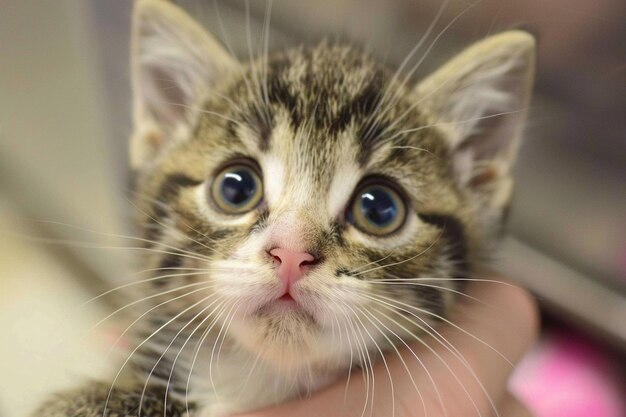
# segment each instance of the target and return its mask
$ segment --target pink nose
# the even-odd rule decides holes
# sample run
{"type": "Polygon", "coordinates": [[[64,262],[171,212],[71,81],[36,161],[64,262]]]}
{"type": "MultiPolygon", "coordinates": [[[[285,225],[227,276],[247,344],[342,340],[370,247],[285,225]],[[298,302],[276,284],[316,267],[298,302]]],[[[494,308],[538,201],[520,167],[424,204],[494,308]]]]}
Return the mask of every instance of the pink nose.
{"type": "Polygon", "coordinates": [[[315,257],[309,253],[303,252],[296,252],[281,248],[275,248],[268,252],[275,258],[277,270],[277,275],[283,284],[286,292],[288,291],[290,286],[298,280],[305,274],[308,265],[315,261],[315,257]]]}

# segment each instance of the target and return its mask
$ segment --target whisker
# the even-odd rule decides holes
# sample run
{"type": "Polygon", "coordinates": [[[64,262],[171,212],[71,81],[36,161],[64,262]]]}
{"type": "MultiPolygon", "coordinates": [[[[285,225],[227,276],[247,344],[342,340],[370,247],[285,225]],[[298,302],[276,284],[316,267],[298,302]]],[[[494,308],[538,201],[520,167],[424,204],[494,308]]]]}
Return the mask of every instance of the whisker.
{"type": "MultiPolygon", "coordinates": [[[[46,238],[23,235],[20,235],[21,238],[33,242],[43,243],[53,245],[69,245],[86,249],[128,250],[131,251],[139,250],[148,252],[175,255],[182,257],[203,261],[209,261],[211,259],[200,254],[189,252],[189,254],[184,253],[185,251],[174,246],[162,245],[166,247],[171,247],[175,251],[166,251],[148,247],[134,246],[122,246],[104,245],[75,240],[65,239],[46,238]]],[[[161,244],[161,242],[156,242],[146,239],[136,237],[120,235],[109,234],[110,237],[116,237],[143,242],[161,244]]],[[[104,233],[93,231],[93,233],[106,235],[108,234],[104,233]]],[[[64,226],[73,227],[70,225],[66,225],[64,226]]]]}
{"type": "MultiPolygon", "coordinates": [[[[252,103],[255,107],[259,115],[263,115],[264,113],[260,107],[254,92],[255,90],[252,86],[250,80],[245,71],[244,67],[239,65],[238,67],[243,80],[249,95],[252,99],[252,103]]],[[[230,54],[234,58],[236,58],[234,51],[230,45],[227,41],[226,33],[219,9],[218,4],[216,0],[214,0],[214,6],[218,22],[219,29],[225,44],[230,54]]],[[[252,60],[252,57],[250,53],[250,60],[252,60]]]]}
{"type": "Polygon", "coordinates": [[[519,289],[516,285],[503,281],[493,279],[471,278],[466,278],[456,277],[452,278],[438,277],[400,277],[396,278],[384,278],[380,281],[396,281],[401,282],[407,281],[411,282],[420,281],[456,281],[479,282],[483,282],[504,285],[515,289],[519,289]]]}
{"type": "Polygon", "coordinates": [[[237,391],[241,392],[245,392],[251,377],[255,370],[261,356],[262,356],[264,350],[264,346],[260,346],[253,362],[251,366],[250,365],[250,370],[246,378],[243,383],[238,386],[237,391]]]}
{"type": "Polygon", "coordinates": [[[389,253],[389,254],[379,259],[360,266],[354,269],[350,270],[350,274],[352,274],[370,265],[377,264],[392,256],[393,253],[389,253]]]}
{"type": "Polygon", "coordinates": [[[215,362],[219,362],[221,352],[228,330],[229,329],[233,319],[241,305],[237,306],[237,307],[233,313],[232,309],[237,305],[233,302],[233,306],[227,315],[226,319],[221,327],[211,352],[211,356],[209,362],[209,377],[213,386],[217,386],[216,385],[213,380],[213,365],[215,362]],[[217,351],[216,361],[213,360],[216,348],[219,342],[219,347],[217,351]]]}
{"type": "MultiPolygon", "coordinates": [[[[251,68],[251,78],[254,84],[254,91],[260,100],[261,99],[262,87],[260,77],[260,72],[257,67],[255,57],[252,50],[251,21],[250,4],[250,0],[244,0],[245,10],[245,28],[246,38],[249,60],[249,64],[251,68]]],[[[270,116],[269,116],[267,103],[258,111],[262,111],[261,115],[264,115],[266,121],[270,121],[270,116]]]]}
{"type": "MultiPolygon", "coordinates": [[[[199,317],[216,303],[220,300],[216,299],[206,306],[184,325],[180,328],[171,341],[165,348],[157,360],[146,378],[146,381],[144,385],[140,399],[139,407],[139,411],[141,414],[143,407],[143,399],[150,379],[156,368],[183,331],[199,317]]],[[[176,361],[183,350],[186,344],[196,331],[210,316],[210,313],[198,325],[187,339],[180,349],[174,360],[169,376],[166,387],[170,386],[171,379],[176,363],[176,361]]]]}
{"type": "MultiPolygon", "coordinates": [[[[384,139],[381,143],[387,143],[392,141],[396,138],[400,136],[405,135],[408,133],[413,133],[432,128],[436,127],[445,126],[455,126],[460,124],[469,123],[492,118],[514,114],[516,114],[527,111],[530,107],[519,109],[511,111],[508,111],[491,114],[485,116],[466,119],[457,121],[443,122],[439,122],[427,125],[414,128],[407,129],[399,131],[389,137],[384,139]]],[[[403,147],[406,148],[411,148],[409,147],[403,147]]]]}
{"type": "MultiPolygon", "coordinates": [[[[336,307],[337,307],[340,313],[343,314],[344,319],[344,324],[343,329],[345,330],[346,336],[350,351],[350,360],[348,368],[348,374],[346,383],[344,391],[344,405],[347,400],[347,394],[349,385],[351,378],[353,363],[353,356],[354,354],[352,342],[349,335],[347,326],[345,322],[349,321],[346,314],[342,310],[338,308],[340,306],[332,299],[328,300],[336,307]]],[[[332,313],[332,317],[337,325],[337,332],[339,336],[339,345],[343,347],[343,336],[340,322],[336,315],[332,313]]],[[[333,332],[333,344],[334,342],[334,330],[333,332]]]]}
{"type": "MultiPolygon", "coordinates": [[[[344,305],[353,312],[354,316],[361,325],[362,330],[363,329],[370,339],[379,353],[383,364],[385,368],[389,378],[390,386],[392,401],[392,417],[395,416],[395,393],[394,389],[393,380],[390,370],[384,355],[383,351],[376,340],[367,329],[365,325],[362,321],[359,316],[355,311],[349,304],[344,305]]],[[[372,400],[373,402],[373,395],[372,400]]],[[[373,373],[373,367],[372,370],[373,373]]]]}
{"type": "Polygon", "coordinates": [[[192,110],[204,114],[212,115],[241,127],[246,128],[244,127],[248,127],[240,121],[224,115],[218,112],[181,103],[169,102],[163,102],[163,104],[168,104],[168,105],[181,107],[188,110],[192,110]]]}
{"type": "MultiPolygon", "coordinates": [[[[167,225],[163,223],[143,210],[131,201],[129,201],[132,206],[137,210],[147,216],[152,221],[166,229],[167,225]]],[[[179,216],[177,220],[183,223],[183,225],[193,232],[203,237],[211,242],[215,242],[215,239],[210,238],[204,233],[202,233],[191,226],[184,221],[179,216]]],[[[197,240],[192,238],[188,234],[182,233],[186,238],[208,250],[211,252],[214,252],[214,248],[210,247],[203,243],[197,240]]],[[[153,204],[161,204],[163,209],[166,211],[171,211],[168,205],[155,199],[151,199],[153,204]]],[[[171,227],[169,228],[179,231],[181,230],[171,227]]],[[[146,196],[142,198],[147,199],[146,196]]]]}
{"type": "Polygon", "coordinates": [[[371,123],[367,131],[364,136],[367,138],[378,125],[383,117],[387,114],[395,102],[400,92],[412,74],[414,70],[413,70],[408,74],[397,88],[395,84],[402,72],[413,56],[421,47],[431,34],[442,15],[449,2],[448,0],[444,0],[438,10],[435,17],[420,40],[410,51],[396,70],[383,94],[382,98],[378,102],[375,109],[372,113],[375,117],[374,123],[371,123]],[[388,94],[390,93],[392,89],[395,89],[395,93],[386,109],[380,112],[380,108],[387,103],[388,94]]]}
{"type": "Polygon", "coordinates": [[[117,381],[123,370],[129,362],[134,354],[146,343],[153,337],[158,333],[177,319],[188,311],[194,308],[198,305],[204,302],[215,294],[211,294],[188,307],[183,310],[177,314],[153,332],[133,349],[121,366],[114,378],[110,388],[107,395],[103,410],[103,416],[106,416],[107,414],[108,405],[110,401],[114,386],[117,381]]]}
{"type": "Polygon", "coordinates": [[[272,0],[266,0],[266,8],[264,17],[262,41],[263,41],[263,53],[262,53],[264,77],[263,86],[263,91],[266,109],[269,107],[268,81],[269,63],[269,47],[270,29],[272,13],[272,8],[273,4],[272,0]]]}
{"type": "MultiPolygon", "coordinates": [[[[351,330],[356,342],[359,353],[364,370],[363,374],[366,384],[366,396],[361,414],[361,417],[365,415],[368,405],[370,405],[370,415],[373,413],[374,399],[375,381],[374,370],[373,366],[362,331],[352,320],[347,320],[347,323],[350,324],[351,330]],[[370,391],[371,393],[371,402],[370,399],[370,391]]],[[[342,301],[344,308],[348,307],[346,302],[342,301]]],[[[346,313],[343,314],[347,317],[346,313]]]]}
{"type": "MultiPolygon", "coordinates": [[[[82,308],[91,303],[114,292],[135,286],[169,278],[186,277],[192,275],[188,274],[168,274],[166,275],[160,275],[136,281],[129,282],[107,290],[98,295],[91,298],[81,304],[78,308],[82,308]]],[[[200,275],[203,273],[207,273],[220,270],[230,270],[226,268],[220,269],[212,267],[208,268],[167,267],[165,268],[156,268],[146,269],[138,272],[133,275],[138,275],[142,273],[161,271],[194,271],[199,273],[193,275],[200,275]]]]}
{"type": "MultiPolygon", "coordinates": [[[[404,359],[395,345],[382,329],[371,320],[374,319],[403,343],[404,343],[414,355],[417,359],[417,357],[403,340],[399,336],[373,315],[373,314],[362,308],[356,307],[364,316],[385,339],[396,353],[410,379],[412,384],[418,395],[422,404],[424,411],[424,415],[428,415],[425,402],[421,392],[418,387],[404,359]]],[[[422,365],[427,373],[429,374],[425,366],[422,365]]],[[[420,359],[417,360],[422,363],[420,359]]],[[[392,394],[392,401],[393,399],[393,392],[392,394]]]]}
{"type": "MultiPolygon", "coordinates": [[[[147,296],[131,302],[117,309],[99,321],[91,327],[86,331],[86,336],[90,334],[98,327],[107,320],[122,311],[128,308],[153,298],[161,297],[167,294],[180,291],[187,288],[200,286],[202,285],[207,286],[207,282],[196,282],[198,283],[193,283],[165,291],[160,292],[149,296],[147,296]]],[[[201,290],[214,287],[212,286],[204,287],[200,288],[173,299],[169,301],[173,301],[187,295],[192,294],[201,290]]]]}
{"type": "Polygon", "coordinates": [[[380,295],[375,296],[408,308],[418,311],[420,313],[428,315],[442,321],[460,331],[483,345],[491,350],[499,356],[512,368],[514,368],[514,364],[503,354],[492,346],[483,340],[462,328],[448,319],[431,311],[414,306],[391,298],[380,295]]]}
{"type": "MultiPolygon", "coordinates": [[[[410,149],[419,151],[424,152],[432,156],[436,159],[441,159],[439,156],[427,149],[413,146],[405,145],[404,146],[396,145],[397,146],[392,146],[389,148],[394,149],[410,149]]],[[[406,133],[406,132],[407,131],[403,132],[406,133]]]]}
{"type": "Polygon", "coordinates": [[[189,400],[188,398],[190,383],[197,358],[204,341],[211,331],[219,321],[219,319],[224,312],[228,308],[228,304],[225,300],[219,307],[220,310],[218,311],[216,316],[212,320],[208,327],[204,330],[195,346],[192,356],[193,357],[190,365],[187,379],[185,389],[185,406],[187,415],[189,415],[189,400]]]}
{"type": "MultiPolygon", "coordinates": [[[[463,16],[470,10],[483,0],[480,0],[469,5],[450,21],[437,35],[430,44],[418,62],[413,67],[409,73],[409,76],[413,74],[422,64],[428,56],[441,37],[463,16]]],[[[391,130],[410,113],[413,109],[419,105],[424,98],[416,101],[389,126],[386,130],[387,131],[391,130]]],[[[389,109],[392,106],[388,106],[389,109]]]]}
{"type": "MultiPolygon", "coordinates": [[[[215,396],[219,402],[219,393],[217,389],[216,390],[217,385],[213,379],[213,356],[215,352],[215,347],[219,341],[221,335],[225,334],[225,326],[221,325],[218,334],[213,343],[213,347],[211,351],[211,357],[209,360],[209,379],[211,383],[214,390],[215,396]]],[[[191,379],[192,372],[197,359],[199,353],[206,338],[209,334],[209,332],[205,332],[199,342],[197,343],[195,352],[189,375],[188,384],[191,379]]],[[[236,301],[233,301],[230,306],[230,308],[226,314],[226,321],[231,317],[231,313],[235,314],[239,308],[236,301]],[[236,306],[235,313],[233,313],[233,310],[236,306]]],[[[223,314],[223,310],[215,321],[211,327],[219,321],[219,317],[223,314]]]]}
{"type": "MultiPolygon", "coordinates": [[[[390,310],[406,320],[407,318],[400,315],[398,309],[410,314],[422,322],[432,330],[439,337],[436,337],[426,329],[417,323],[411,322],[417,327],[428,334],[441,344],[445,348],[449,350],[463,365],[467,369],[478,384],[498,417],[498,412],[492,400],[487,391],[465,357],[446,339],[423,319],[416,315],[406,310],[382,301],[381,298],[394,302],[397,301],[383,296],[371,296],[368,294],[361,294],[364,296],[376,302],[390,310]],[[440,337],[447,343],[447,345],[437,338],[440,337]]],[[[435,355],[448,370],[459,384],[479,415],[481,414],[479,409],[471,395],[467,390],[465,386],[443,358],[433,349],[420,338],[415,335],[406,328],[407,333],[414,339],[419,342],[435,355]]],[[[406,307],[413,307],[407,304],[406,307]]],[[[404,303],[397,302],[403,305],[404,303]]]]}
{"type": "MultiPolygon", "coordinates": [[[[167,408],[167,395],[169,391],[169,387],[171,386],[171,381],[174,369],[176,365],[178,358],[185,346],[196,332],[219,308],[227,302],[224,300],[205,317],[198,326],[197,326],[186,340],[176,356],[173,362],[168,379],[166,386],[165,395],[165,402],[164,413],[167,408]]],[[[185,393],[185,399],[186,409],[188,409],[188,391],[186,388],[185,393]]],[[[213,321],[210,325],[209,329],[211,329],[217,321],[219,317],[219,314],[213,321]]],[[[190,378],[193,371],[193,365],[189,372],[190,378]]],[[[164,417],[168,417],[165,414],[164,417]]]]}
{"type": "MultiPolygon", "coordinates": [[[[410,347],[404,340],[403,338],[399,336],[388,327],[381,322],[383,326],[404,344],[425,371],[435,390],[439,401],[443,411],[444,411],[444,415],[448,416],[448,413],[437,385],[434,379],[428,369],[423,362],[419,357],[410,347]]],[[[386,314],[379,311],[379,313],[399,327],[416,340],[417,340],[424,345],[427,345],[423,340],[413,333],[408,329],[386,314]]],[[[387,307],[390,310],[398,314],[393,308],[387,307]]],[[[423,329],[422,327],[418,325],[419,329],[423,329]]],[[[376,317],[372,315],[373,319],[376,317]]],[[[425,409],[425,415],[427,414],[425,409]]],[[[376,320],[380,322],[377,318],[376,320]]]]}
{"type": "Polygon", "coordinates": [[[354,274],[357,276],[377,270],[386,268],[398,265],[411,261],[424,254],[429,250],[438,242],[441,237],[443,232],[438,235],[438,236],[427,248],[415,255],[405,260],[383,265],[376,267],[354,274]]]}
{"type": "Polygon", "coordinates": [[[368,284],[385,285],[415,286],[439,289],[439,290],[451,292],[457,295],[465,297],[479,303],[486,305],[491,305],[484,301],[477,298],[469,295],[461,291],[455,290],[456,289],[436,285],[420,283],[412,282],[401,282],[402,278],[398,278],[398,281],[389,282],[385,279],[379,279],[368,282],[368,284]]]}

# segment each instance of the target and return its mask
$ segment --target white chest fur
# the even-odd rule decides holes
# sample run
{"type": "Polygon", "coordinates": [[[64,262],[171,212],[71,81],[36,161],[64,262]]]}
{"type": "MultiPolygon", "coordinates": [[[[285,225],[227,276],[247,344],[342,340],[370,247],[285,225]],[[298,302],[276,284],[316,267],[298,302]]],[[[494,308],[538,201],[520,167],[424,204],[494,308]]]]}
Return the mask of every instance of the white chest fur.
{"type": "Polygon", "coordinates": [[[190,382],[189,393],[189,400],[194,402],[197,406],[196,417],[221,417],[252,409],[257,409],[284,402],[290,399],[306,395],[321,388],[337,378],[337,368],[333,371],[310,367],[283,369],[267,363],[258,355],[254,356],[246,352],[240,351],[224,353],[212,367],[208,358],[198,359],[190,382]],[[203,364],[198,363],[203,359],[203,364]]]}

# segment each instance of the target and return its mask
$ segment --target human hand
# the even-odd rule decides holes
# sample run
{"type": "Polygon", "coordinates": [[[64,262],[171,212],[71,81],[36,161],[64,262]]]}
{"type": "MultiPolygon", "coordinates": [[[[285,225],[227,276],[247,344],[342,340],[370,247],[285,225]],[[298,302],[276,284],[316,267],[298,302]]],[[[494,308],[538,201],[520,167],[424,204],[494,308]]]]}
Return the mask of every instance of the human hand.
{"type": "Polygon", "coordinates": [[[367,395],[366,380],[353,371],[348,385],[342,380],[306,399],[296,400],[279,406],[245,414],[239,417],[357,417],[361,416],[386,417],[438,417],[477,416],[521,417],[531,415],[507,390],[507,382],[514,365],[533,344],[538,332],[538,315],[535,303],[529,294],[519,288],[504,282],[478,281],[468,285],[467,297],[461,298],[448,323],[437,329],[447,342],[430,337],[423,337],[425,343],[409,345],[414,354],[408,348],[400,349],[400,355],[391,352],[374,366],[374,402],[367,395]]]}

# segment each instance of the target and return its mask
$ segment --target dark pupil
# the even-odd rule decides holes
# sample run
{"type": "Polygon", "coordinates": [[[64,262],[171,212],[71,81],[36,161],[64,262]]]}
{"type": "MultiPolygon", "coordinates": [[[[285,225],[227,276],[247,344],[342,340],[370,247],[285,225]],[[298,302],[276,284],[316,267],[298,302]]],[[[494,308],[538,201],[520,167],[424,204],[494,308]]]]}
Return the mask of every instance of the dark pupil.
{"type": "Polygon", "coordinates": [[[397,214],[397,208],[392,198],[389,193],[381,189],[373,188],[361,194],[361,210],[364,216],[372,223],[379,226],[386,226],[394,220],[397,214]]]}
{"type": "Polygon", "coordinates": [[[253,177],[249,171],[242,169],[227,172],[224,176],[221,187],[221,192],[224,200],[230,204],[237,206],[241,205],[245,203],[254,196],[256,189],[256,183],[253,177]]]}

